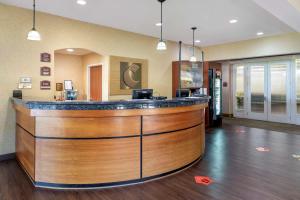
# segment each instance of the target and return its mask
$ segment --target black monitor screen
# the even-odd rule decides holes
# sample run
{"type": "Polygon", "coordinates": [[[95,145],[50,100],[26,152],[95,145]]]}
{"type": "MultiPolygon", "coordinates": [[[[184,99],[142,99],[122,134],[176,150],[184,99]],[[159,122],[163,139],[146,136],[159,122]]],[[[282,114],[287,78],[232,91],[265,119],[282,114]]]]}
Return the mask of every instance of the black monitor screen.
{"type": "Polygon", "coordinates": [[[132,91],[132,99],[152,99],[153,95],[153,89],[136,89],[132,91]]]}
{"type": "Polygon", "coordinates": [[[190,91],[191,90],[185,89],[180,89],[182,90],[177,89],[176,92],[176,97],[189,97],[190,91]],[[180,94],[182,95],[179,95],[180,94]]]}

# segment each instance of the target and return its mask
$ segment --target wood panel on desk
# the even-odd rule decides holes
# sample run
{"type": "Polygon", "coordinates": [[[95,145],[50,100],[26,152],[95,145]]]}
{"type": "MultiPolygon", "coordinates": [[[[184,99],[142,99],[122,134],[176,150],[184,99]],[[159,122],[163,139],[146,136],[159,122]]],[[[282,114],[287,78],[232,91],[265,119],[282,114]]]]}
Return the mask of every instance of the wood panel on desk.
{"type": "Polygon", "coordinates": [[[25,169],[27,173],[31,176],[32,179],[34,179],[35,175],[35,144],[34,137],[29,133],[24,130],[24,129],[17,125],[16,128],[16,154],[17,158],[21,164],[25,169]]]}
{"type": "Polygon", "coordinates": [[[188,129],[182,131],[146,136],[143,137],[143,177],[147,177],[165,173],[179,168],[184,166],[192,162],[200,157],[202,150],[202,136],[204,133],[204,124],[188,129]]]}
{"type": "Polygon", "coordinates": [[[68,118],[46,117],[36,117],[36,136],[43,137],[73,138],[86,138],[109,137],[115,137],[126,136],[139,135],[140,131],[141,121],[139,116],[133,116],[131,117],[114,117],[92,118],[68,118]]]}
{"type": "Polygon", "coordinates": [[[175,107],[165,108],[143,109],[138,109],[116,110],[42,110],[34,109],[30,110],[31,116],[42,117],[88,117],[86,118],[93,117],[103,117],[132,116],[151,115],[168,114],[177,113],[181,113],[191,111],[195,111],[204,108],[208,107],[208,103],[201,103],[203,104],[199,104],[190,106],[175,107]]]}
{"type": "Polygon", "coordinates": [[[189,128],[193,126],[201,124],[203,121],[204,115],[203,117],[204,109],[190,112],[164,115],[156,115],[144,116],[143,119],[143,134],[151,134],[155,133],[168,132],[182,129],[189,128]]]}
{"type": "Polygon", "coordinates": [[[61,184],[87,184],[106,183],[131,180],[140,178],[140,137],[132,137],[134,138],[102,139],[84,140],[78,139],[74,140],[62,139],[36,139],[36,181],[41,182],[61,184]]]}
{"type": "Polygon", "coordinates": [[[16,114],[16,123],[23,128],[29,132],[33,135],[35,135],[35,117],[31,117],[31,116],[23,112],[17,111],[16,114]]]}

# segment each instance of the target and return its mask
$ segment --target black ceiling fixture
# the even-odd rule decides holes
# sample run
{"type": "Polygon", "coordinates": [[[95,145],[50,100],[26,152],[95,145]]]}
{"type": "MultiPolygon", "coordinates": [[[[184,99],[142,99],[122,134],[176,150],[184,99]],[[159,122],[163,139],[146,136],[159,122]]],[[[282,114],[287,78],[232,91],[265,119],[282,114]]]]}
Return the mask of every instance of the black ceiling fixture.
{"type": "Polygon", "coordinates": [[[162,22],[163,18],[163,3],[167,0],[158,0],[159,3],[160,1],[161,7],[161,17],[160,26],[161,30],[159,43],[157,45],[157,50],[166,50],[167,48],[167,46],[164,40],[163,39],[163,20],[162,22]]]}
{"type": "Polygon", "coordinates": [[[191,29],[193,32],[193,51],[192,49],[193,53],[190,59],[191,62],[196,62],[197,60],[197,58],[195,56],[195,32],[197,29],[197,27],[192,27],[191,29]]]}

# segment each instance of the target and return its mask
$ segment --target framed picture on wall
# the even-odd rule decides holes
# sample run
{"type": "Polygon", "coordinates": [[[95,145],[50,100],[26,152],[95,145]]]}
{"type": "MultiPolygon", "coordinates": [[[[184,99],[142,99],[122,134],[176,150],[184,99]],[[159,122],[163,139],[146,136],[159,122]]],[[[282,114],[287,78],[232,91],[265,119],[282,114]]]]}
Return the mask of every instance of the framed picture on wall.
{"type": "Polygon", "coordinates": [[[40,56],[40,61],[43,62],[51,62],[51,54],[47,53],[41,53],[40,56]]]}
{"type": "Polygon", "coordinates": [[[67,90],[72,90],[73,88],[72,80],[64,80],[64,89],[67,90]]]}
{"type": "Polygon", "coordinates": [[[44,66],[40,68],[40,75],[43,76],[51,76],[51,68],[49,67],[44,66]]]}
{"type": "Polygon", "coordinates": [[[56,83],[56,91],[63,91],[63,83],[56,83]]]}
{"type": "Polygon", "coordinates": [[[148,60],[135,58],[119,57],[115,56],[111,56],[110,59],[111,66],[110,69],[110,95],[131,95],[133,89],[138,89],[147,88],[148,86],[148,60]]]}
{"type": "Polygon", "coordinates": [[[47,80],[44,80],[40,82],[40,89],[43,90],[50,90],[51,88],[51,82],[47,80]]]}

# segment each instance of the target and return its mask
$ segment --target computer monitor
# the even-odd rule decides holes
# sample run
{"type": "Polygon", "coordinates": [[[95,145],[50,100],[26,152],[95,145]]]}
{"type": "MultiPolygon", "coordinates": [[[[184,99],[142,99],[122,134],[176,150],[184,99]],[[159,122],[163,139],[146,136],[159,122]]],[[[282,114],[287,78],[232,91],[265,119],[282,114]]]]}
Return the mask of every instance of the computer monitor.
{"type": "Polygon", "coordinates": [[[153,97],[153,89],[134,89],[132,92],[132,99],[152,99],[153,97]]]}
{"type": "Polygon", "coordinates": [[[181,90],[177,89],[176,92],[176,97],[189,97],[190,93],[190,90],[188,89],[179,89],[181,90]],[[182,95],[179,95],[180,94],[182,95]]]}

